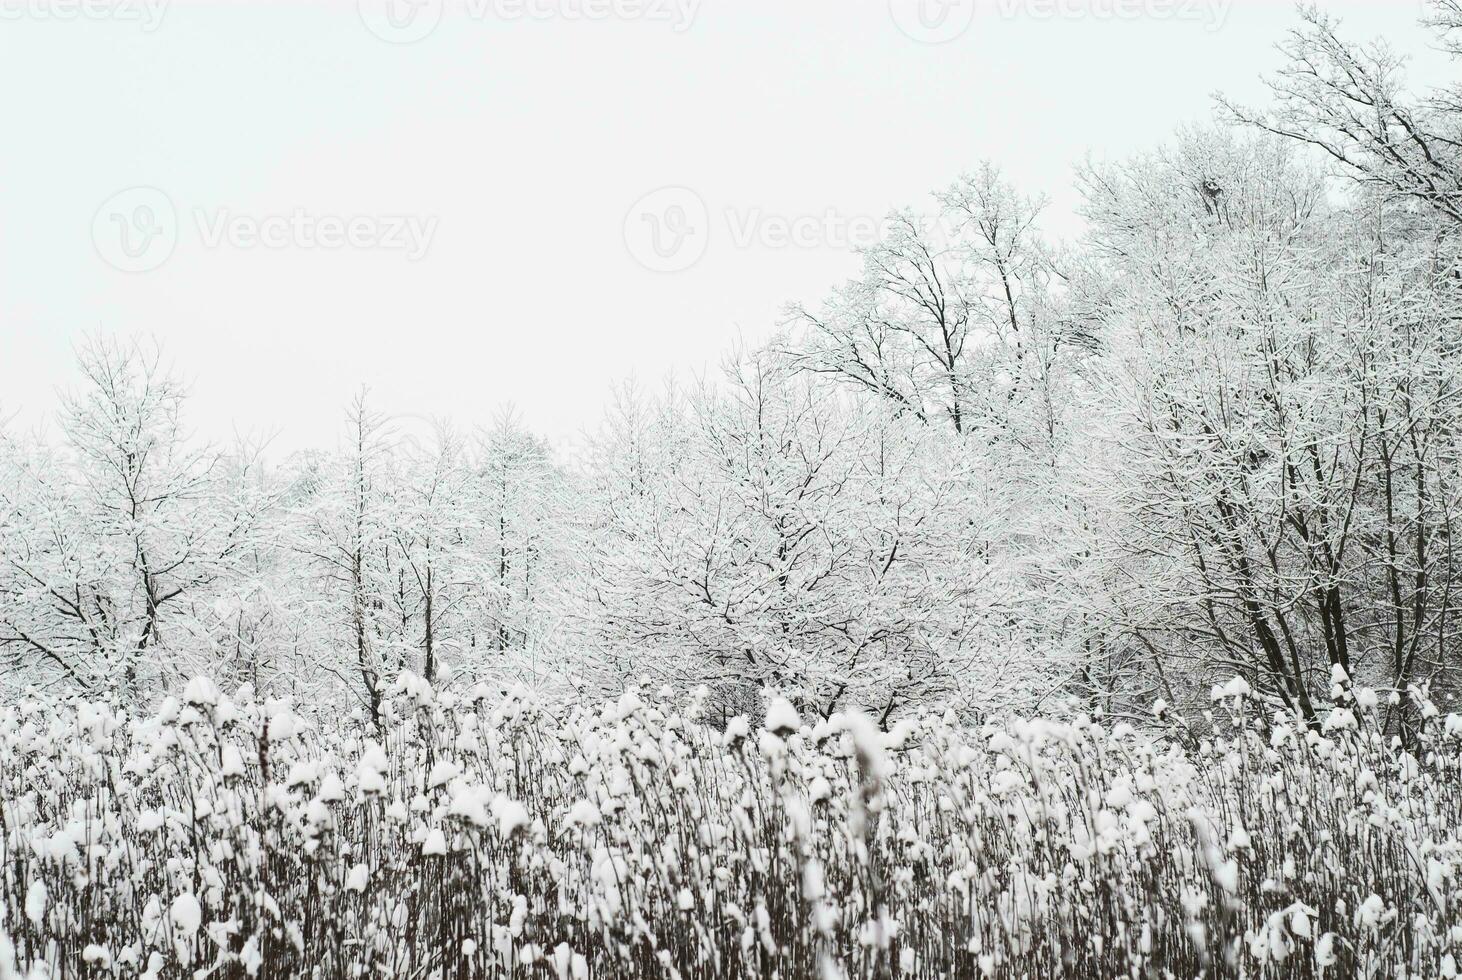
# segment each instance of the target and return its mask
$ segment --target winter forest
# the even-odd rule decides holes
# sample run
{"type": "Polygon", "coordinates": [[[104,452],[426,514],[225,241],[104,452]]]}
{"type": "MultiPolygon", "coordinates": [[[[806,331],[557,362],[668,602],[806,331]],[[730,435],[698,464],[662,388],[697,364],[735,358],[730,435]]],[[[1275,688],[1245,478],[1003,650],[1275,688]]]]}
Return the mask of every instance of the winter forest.
{"type": "MultiPolygon", "coordinates": [[[[366,387],[340,409],[338,444],[281,455],[263,438],[210,444],[191,427],[189,369],[150,337],[89,333],[48,426],[0,425],[0,978],[347,977],[1001,978],[1456,977],[1462,953],[1462,516],[1462,88],[1413,89],[1401,53],[1302,7],[1266,72],[1267,100],[1251,106],[1216,96],[1213,119],[1133,158],[1078,167],[1084,235],[1059,241],[1044,233],[1041,191],[989,161],[890,216],[854,278],[816,302],[791,306],[770,342],[729,345],[715,370],[617,383],[580,447],[551,445],[521,413],[427,422],[390,415],[366,387]]],[[[1424,9],[1434,42],[1462,63],[1462,4],[1436,0],[1424,9]]]]}

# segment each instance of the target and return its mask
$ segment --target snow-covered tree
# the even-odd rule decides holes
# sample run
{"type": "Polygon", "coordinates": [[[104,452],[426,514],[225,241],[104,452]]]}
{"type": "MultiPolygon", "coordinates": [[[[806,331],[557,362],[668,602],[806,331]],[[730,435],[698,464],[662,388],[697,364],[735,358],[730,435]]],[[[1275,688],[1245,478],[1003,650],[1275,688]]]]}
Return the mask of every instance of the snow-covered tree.
{"type": "Polygon", "coordinates": [[[803,371],[773,351],[756,351],[731,358],[721,379],[658,400],[626,397],[598,446],[592,477],[606,530],[592,555],[590,613],[602,638],[632,677],[644,672],[686,683],[714,680],[726,687],[772,685],[796,690],[824,714],[850,703],[873,707],[885,718],[905,705],[941,696],[991,704],[1031,677],[1031,647],[1015,612],[1015,582],[992,540],[1000,515],[982,460],[939,430],[803,371]]]}
{"type": "Polygon", "coordinates": [[[1124,570],[1110,580],[1128,632],[1158,655],[1154,662],[1241,673],[1311,719],[1336,667],[1398,687],[1435,677],[1455,659],[1451,607],[1450,521],[1457,505],[1455,294],[1395,223],[1407,218],[1364,198],[1351,208],[1329,202],[1320,175],[1286,142],[1202,131],[1187,136],[1171,151],[1086,175],[1094,242],[1115,285],[1104,302],[1111,352],[1103,361],[1094,409],[1108,420],[1108,450],[1092,486],[1112,518],[1100,553],[1124,570]]]}
{"type": "Polygon", "coordinates": [[[60,417],[61,441],[7,439],[0,577],[0,651],[16,676],[32,683],[61,679],[94,694],[110,692],[127,701],[145,699],[161,684],[173,680],[190,646],[172,640],[195,635],[219,585],[231,576],[265,513],[224,490],[230,478],[253,464],[246,453],[232,458],[192,439],[184,425],[185,387],[164,363],[156,345],[95,338],[79,349],[80,384],[64,395],[60,417]]]}

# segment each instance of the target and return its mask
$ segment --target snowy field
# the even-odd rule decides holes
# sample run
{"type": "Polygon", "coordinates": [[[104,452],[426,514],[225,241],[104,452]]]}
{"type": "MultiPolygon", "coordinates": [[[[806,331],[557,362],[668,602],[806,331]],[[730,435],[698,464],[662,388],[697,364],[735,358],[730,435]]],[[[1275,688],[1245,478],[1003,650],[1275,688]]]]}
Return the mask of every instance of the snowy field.
{"type": "Polygon", "coordinates": [[[1309,729],[1267,712],[1241,680],[1213,691],[1215,723],[1189,728],[1161,707],[1142,731],[1078,716],[969,730],[933,714],[911,717],[886,734],[858,714],[805,723],[786,701],[772,700],[759,727],[737,717],[721,732],[697,723],[699,701],[630,691],[617,701],[556,716],[519,694],[452,696],[407,675],[384,704],[385,737],[364,741],[241,690],[227,696],[202,679],[145,720],[93,706],[26,703],[0,718],[0,812],[4,820],[0,977],[118,976],[521,977],[1453,977],[1461,934],[1458,827],[1462,820],[1462,717],[1441,715],[1415,692],[1423,724],[1412,753],[1376,734],[1385,699],[1341,682],[1323,724],[1309,729]]]}

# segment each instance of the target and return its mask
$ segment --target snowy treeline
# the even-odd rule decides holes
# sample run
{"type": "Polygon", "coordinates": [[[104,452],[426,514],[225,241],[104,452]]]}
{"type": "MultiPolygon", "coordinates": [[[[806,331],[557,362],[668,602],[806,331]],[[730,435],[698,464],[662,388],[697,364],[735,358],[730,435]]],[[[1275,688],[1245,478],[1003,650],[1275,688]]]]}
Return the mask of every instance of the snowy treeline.
{"type": "Polygon", "coordinates": [[[60,711],[31,700],[0,713],[0,795],[6,832],[0,881],[0,980],[62,976],[225,977],[797,977],[1182,978],[1455,977],[1461,942],[1462,720],[1416,694],[1415,755],[1385,736],[1377,693],[1352,686],[1337,668],[1331,709],[1317,729],[1297,716],[1271,716],[1238,678],[1212,691],[1218,731],[1201,742],[1160,709],[1160,738],[1078,716],[1062,723],[1018,720],[971,729],[950,713],[913,712],[885,734],[868,715],[838,713],[812,724],[783,699],[771,702],[759,729],[738,718],[721,734],[696,721],[706,699],[630,691],[598,706],[549,711],[520,691],[499,700],[483,686],[456,697],[407,674],[382,698],[380,732],[311,721],[246,687],[230,698],[202,677],[143,720],[93,702],[60,711]]]}
{"type": "MultiPolygon", "coordinates": [[[[737,350],[707,379],[623,386],[581,452],[548,446],[511,414],[484,426],[404,426],[364,394],[348,409],[337,448],[278,460],[254,445],[205,446],[188,433],[186,391],[164,355],[143,343],[99,337],[80,351],[80,372],[48,433],[0,430],[0,662],[8,695],[34,684],[127,706],[150,706],[193,674],[349,709],[380,731],[383,690],[404,670],[453,688],[524,683],[549,702],[614,691],[640,676],[684,690],[707,682],[722,718],[755,705],[760,688],[777,687],[815,715],[859,706],[885,726],[919,705],[953,706],[971,719],[1070,693],[1105,711],[1131,711],[1157,697],[1188,705],[1216,678],[1241,674],[1262,694],[1314,721],[1323,710],[1331,667],[1388,690],[1425,684],[1446,704],[1458,689],[1456,525],[1462,512],[1458,384],[1462,314],[1462,114],[1458,92],[1407,93],[1395,55],[1351,44],[1313,11],[1280,47],[1286,58],[1268,107],[1222,106],[1223,120],[1140,158],[1080,168],[1087,234],[1060,245],[1041,237],[1040,206],[987,165],[892,220],[856,278],[819,303],[790,311],[784,331],[763,348],[737,350]]],[[[1433,4],[1437,40],[1457,54],[1462,22],[1457,0],[1433,4]]],[[[1417,723],[1405,700],[1386,717],[1395,732],[1417,723]]]]}

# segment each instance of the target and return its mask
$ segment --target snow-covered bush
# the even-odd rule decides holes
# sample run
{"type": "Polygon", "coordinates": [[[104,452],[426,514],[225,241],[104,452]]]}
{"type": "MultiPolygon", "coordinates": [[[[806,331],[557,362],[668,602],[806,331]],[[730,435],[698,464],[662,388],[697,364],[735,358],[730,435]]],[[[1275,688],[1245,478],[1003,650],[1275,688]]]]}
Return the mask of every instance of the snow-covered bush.
{"type": "Polygon", "coordinates": [[[1378,734],[1386,700],[1337,684],[1335,709],[1313,729],[1267,712],[1242,683],[1214,689],[1217,722],[1202,741],[1161,711],[1147,732],[1084,718],[1019,720],[971,731],[951,716],[916,715],[887,733],[860,714],[818,720],[783,699],[772,699],[761,729],[736,718],[720,732],[696,722],[702,702],[631,690],[616,701],[556,715],[517,692],[505,698],[443,694],[408,674],[383,702],[384,735],[302,717],[287,704],[198,680],[146,720],[82,702],[60,707],[33,698],[0,713],[0,978],[77,976],[446,977],[1452,977],[1461,940],[1462,718],[1441,717],[1418,690],[1408,695],[1422,721],[1416,742],[1403,748],[1378,734]]]}

